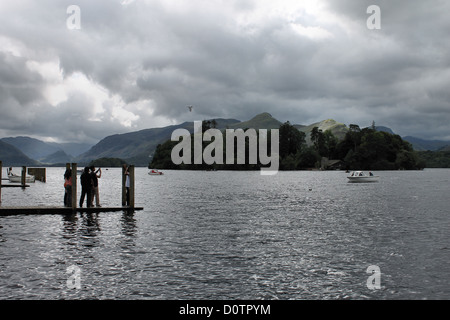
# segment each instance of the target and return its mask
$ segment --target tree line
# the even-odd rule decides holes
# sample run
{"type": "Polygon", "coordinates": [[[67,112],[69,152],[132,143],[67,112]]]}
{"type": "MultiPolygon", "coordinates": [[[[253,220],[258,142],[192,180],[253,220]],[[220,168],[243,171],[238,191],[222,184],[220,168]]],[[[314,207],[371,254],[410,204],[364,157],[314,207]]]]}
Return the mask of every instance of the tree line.
{"type": "Polygon", "coordinates": [[[450,151],[419,151],[418,153],[419,157],[425,161],[426,163],[426,167],[429,168],[450,168],[450,151]]]}

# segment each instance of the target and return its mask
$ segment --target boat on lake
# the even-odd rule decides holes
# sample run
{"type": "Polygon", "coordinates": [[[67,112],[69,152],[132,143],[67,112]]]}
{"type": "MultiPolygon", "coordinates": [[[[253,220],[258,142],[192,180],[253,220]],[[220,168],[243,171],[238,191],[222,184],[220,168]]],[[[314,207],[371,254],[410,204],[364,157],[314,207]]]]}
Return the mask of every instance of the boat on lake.
{"type": "Polygon", "coordinates": [[[163,172],[161,172],[157,170],[151,170],[151,171],[147,173],[150,175],[163,175],[163,172]]]}
{"type": "Polygon", "coordinates": [[[347,177],[349,180],[349,182],[363,183],[366,182],[378,182],[379,178],[379,176],[373,175],[370,171],[368,175],[365,172],[361,171],[354,171],[347,177]]]}
{"type": "MultiPolygon", "coordinates": [[[[11,183],[21,183],[22,181],[22,177],[18,175],[12,175],[14,174],[10,175],[9,174],[8,178],[11,183]]],[[[31,175],[27,175],[25,178],[25,183],[34,183],[35,181],[35,176],[31,175]]]]}

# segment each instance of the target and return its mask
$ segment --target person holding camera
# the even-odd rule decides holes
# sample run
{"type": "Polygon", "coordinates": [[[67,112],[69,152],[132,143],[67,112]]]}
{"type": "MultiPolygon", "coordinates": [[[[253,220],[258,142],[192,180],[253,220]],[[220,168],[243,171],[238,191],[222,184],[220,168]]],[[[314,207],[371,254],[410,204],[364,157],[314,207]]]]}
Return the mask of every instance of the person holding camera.
{"type": "Polygon", "coordinates": [[[90,169],[91,170],[90,174],[92,181],[92,185],[91,194],[92,192],[91,201],[91,207],[93,207],[94,199],[95,196],[96,203],[96,207],[101,207],[99,197],[99,188],[98,179],[101,178],[102,172],[100,167],[96,172],[95,167],[96,166],[91,166],[90,169]]]}

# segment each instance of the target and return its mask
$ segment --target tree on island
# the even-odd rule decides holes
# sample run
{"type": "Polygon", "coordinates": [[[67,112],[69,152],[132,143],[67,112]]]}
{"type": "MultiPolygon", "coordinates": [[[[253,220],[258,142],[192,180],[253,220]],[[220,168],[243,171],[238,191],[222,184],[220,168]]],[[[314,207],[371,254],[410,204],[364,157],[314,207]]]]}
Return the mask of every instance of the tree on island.
{"type": "Polygon", "coordinates": [[[346,164],[347,169],[355,170],[359,169],[364,170],[395,170],[402,169],[406,170],[417,169],[423,169],[424,165],[412,148],[411,144],[405,141],[398,135],[391,134],[386,132],[377,131],[371,128],[360,129],[359,126],[351,125],[350,129],[343,141],[339,142],[336,149],[336,153],[346,164]]]}

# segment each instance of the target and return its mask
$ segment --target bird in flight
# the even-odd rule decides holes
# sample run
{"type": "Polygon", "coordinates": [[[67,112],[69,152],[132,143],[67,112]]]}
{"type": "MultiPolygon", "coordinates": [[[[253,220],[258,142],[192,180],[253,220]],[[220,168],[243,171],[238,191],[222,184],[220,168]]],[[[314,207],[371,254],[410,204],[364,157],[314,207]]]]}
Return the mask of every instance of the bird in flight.
{"type": "Polygon", "coordinates": [[[191,113],[192,111],[193,106],[187,106],[187,108],[188,108],[191,113]]]}

